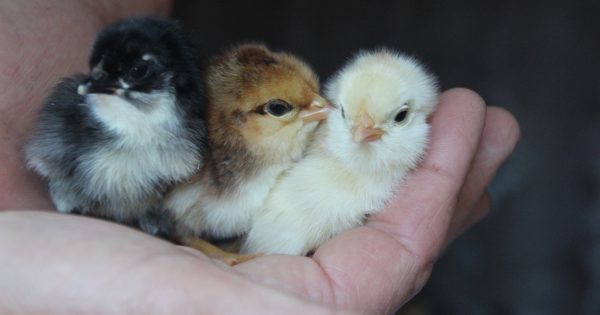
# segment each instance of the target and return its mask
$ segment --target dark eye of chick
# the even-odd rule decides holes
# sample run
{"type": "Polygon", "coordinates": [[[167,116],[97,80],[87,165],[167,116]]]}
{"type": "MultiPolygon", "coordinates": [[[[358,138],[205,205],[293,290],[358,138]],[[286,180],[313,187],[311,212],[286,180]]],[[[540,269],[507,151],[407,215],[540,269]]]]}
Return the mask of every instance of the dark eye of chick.
{"type": "Polygon", "coordinates": [[[129,74],[130,79],[135,80],[140,80],[145,78],[149,75],[150,71],[148,65],[144,64],[140,64],[135,66],[130,69],[129,74]]]}
{"type": "Polygon", "coordinates": [[[265,104],[265,111],[271,115],[276,117],[280,117],[286,114],[292,110],[293,106],[281,100],[274,100],[265,104]]]}
{"type": "Polygon", "coordinates": [[[397,123],[401,123],[406,120],[407,116],[408,118],[409,109],[407,108],[403,108],[398,112],[394,118],[394,121],[397,123]]]}
{"type": "Polygon", "coordinates": [[[344,118],[347,118],[345,116],[345,112],[343,107],[339,107],[341,108],[341,112],[342,118],[346,119],[344,118]]]}

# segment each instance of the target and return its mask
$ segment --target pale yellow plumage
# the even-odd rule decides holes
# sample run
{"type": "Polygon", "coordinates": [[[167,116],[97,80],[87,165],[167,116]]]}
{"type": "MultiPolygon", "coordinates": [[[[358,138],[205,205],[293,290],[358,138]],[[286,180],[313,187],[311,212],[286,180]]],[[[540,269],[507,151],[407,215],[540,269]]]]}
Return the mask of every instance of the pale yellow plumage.
{"type": "Polygon", "coordinates": [[[387,200],[391,197],[409,171],[416,166],[427,146],[429,127],[425,119],[432,112],[437,101],[437,89],[435,81],[415,60],[387,50],[359,54],[333,78],[327,87],[327,96],[337,107],[317,133],[317,139],[311,146],[306,157],[300,161],[278,181],[261,210],[255,213],[250,231],[243,242],[242,251],[249,253],[305,254],[336,234],[361,224],[367,215],[383,209],[387,200]]]}

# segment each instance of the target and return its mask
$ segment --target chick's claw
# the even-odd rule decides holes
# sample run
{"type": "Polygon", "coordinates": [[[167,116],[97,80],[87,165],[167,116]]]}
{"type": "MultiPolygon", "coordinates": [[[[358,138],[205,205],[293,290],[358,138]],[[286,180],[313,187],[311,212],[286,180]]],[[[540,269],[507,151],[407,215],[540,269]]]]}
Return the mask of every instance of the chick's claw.
{"type": "Polygon", "coordinates": [[[215,259],[224,263],[230,266],[232,266],[248,261],[262,255],[258,254],[238,254],[226,251],[215,245],[205,240],[196,237],[185,239],[184,245],[197,250],[201,252],[210,258],[215,259]]]}

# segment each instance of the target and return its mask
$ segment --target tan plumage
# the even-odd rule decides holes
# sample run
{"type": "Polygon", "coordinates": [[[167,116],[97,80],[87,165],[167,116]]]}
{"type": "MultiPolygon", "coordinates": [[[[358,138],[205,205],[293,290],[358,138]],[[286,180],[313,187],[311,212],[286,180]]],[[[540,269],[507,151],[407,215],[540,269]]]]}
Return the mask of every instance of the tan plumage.
{"type": "Polygon", "coordinates": [[[185,235],[202,235],[217,238],[238,236],[248,231],[251,213],[260,206],[280,174],[301,157],[318,122],[325,117],[326,101],[320,96],[318,79],[312,69],[298,58],[286,53],[276,53],[259,44],[245,44],[230,49],[214,60],[207,69],[206,88],[208,99],[207,119],[209,150],[203,168],[188,182],[177,187],[168,195],[165,208],[173,214],[185,235]]]}
{"type": "Polygon", "coordinates": [[[435,81],[414,59],[386,50],[360,54],[346,65],[327,85],[327,96],[336,106],[317,133],[317,139],[310,147],[306,157],[294,165],[278,182],[267,198],[263,207],[254,214],[251,228],[242,245],[242,252],[259,253],[305,254],[336,234],[362,224],[366,216],[381,210],[409,171],[416,166],[427,145],[429,127],[425,119],[432,112],[437,100],[437,90],[435,81]]]}

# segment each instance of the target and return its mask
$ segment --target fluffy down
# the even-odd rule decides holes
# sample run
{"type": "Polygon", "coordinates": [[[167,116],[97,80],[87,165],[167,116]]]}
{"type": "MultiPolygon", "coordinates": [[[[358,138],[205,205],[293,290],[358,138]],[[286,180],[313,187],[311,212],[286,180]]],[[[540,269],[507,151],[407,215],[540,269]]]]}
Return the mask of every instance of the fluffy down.
{"type": "Polygon", "coordinates": [[[300,161],[281,178],[270,193],[262,209],[254,215],[251,228],[243,243],[242,252],[251,253],[274,253],[304,255],[338,233],[362,224],[367,216],[383,209],[387,200],[400,188],[402,179],[417,165],[427,146],[429,128],[426,119],[436,105],[438,92],[435,79],[414,59],[388,50],[360,53],[335,75],[327,85],[326,96],[336,105],[336,109],[331,112],[326,123],[317,131],[317,139],[311,146],[306,157],[300,161]]]}
{"type": "Polygon", "coordinates": [[[320,119],[324,118],[325,100],[320,96],[318,79],[312,69],[298,58],[290,54],[273,52],[261,44],[243,44],[228,50],[213,60],[207,69],[208,119],[208,141],[210,149],[204,167],[188,182],[180,185],[170,193],[164,207],[173,214],[189,236],[203,235],[212,238],[226,238],[235,237],[247,232],[252,214],[259,208],[278,177],[296,160],[301,158],[320,119]]]}

